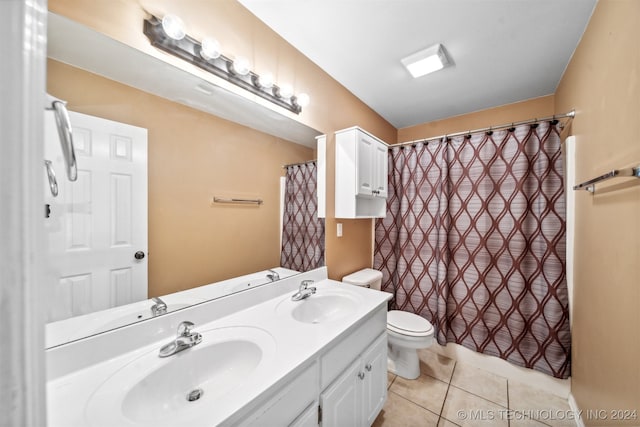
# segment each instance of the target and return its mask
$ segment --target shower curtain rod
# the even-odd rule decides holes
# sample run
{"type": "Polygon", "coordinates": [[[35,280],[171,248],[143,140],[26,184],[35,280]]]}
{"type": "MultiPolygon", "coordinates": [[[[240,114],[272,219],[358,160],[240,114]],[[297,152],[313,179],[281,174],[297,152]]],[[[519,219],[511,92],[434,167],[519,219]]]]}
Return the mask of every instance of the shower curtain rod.
{"type": "Polygon", "coordinates": [[[285,169],[292,166],[298,166],[313,163],[314,163],[318,160],[310,160],[310,161],[295,163],[283,165],[282,168],[285,169]]]}
{"type": "Polygon", "coordinates": [[[447,137],[452,137],[482,132],[505,129],[521,125],[537,123],[537,122],[553,120],[565,118],[570,118],[567,122],[571,120],[575,117],[575,110],[572,110],[567,113],[563,114],[540,118],[531,119],[523,121],[508,123],[501,125],[488,127],[460,132],[453,133],[432,137],[419,139],[415,140],[392,145],[388,146],[391,148],[405,146],[427,141],[431,141],[441,139],[447,137]]]}

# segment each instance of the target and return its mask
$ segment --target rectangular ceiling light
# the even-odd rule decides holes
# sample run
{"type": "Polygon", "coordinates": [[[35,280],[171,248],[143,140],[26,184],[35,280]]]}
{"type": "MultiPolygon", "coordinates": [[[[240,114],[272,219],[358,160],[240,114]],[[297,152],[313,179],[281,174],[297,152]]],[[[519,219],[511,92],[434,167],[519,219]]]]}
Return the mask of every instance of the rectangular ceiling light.
{"type": "Polygon", "coordinates": [[[420,77],[427,74],[440,70],[449,64],[448,59],[441,44],[437,44],[428,48],[415,53],[401,60],[402,64],[404,65],[414,78],[420,77]]]}

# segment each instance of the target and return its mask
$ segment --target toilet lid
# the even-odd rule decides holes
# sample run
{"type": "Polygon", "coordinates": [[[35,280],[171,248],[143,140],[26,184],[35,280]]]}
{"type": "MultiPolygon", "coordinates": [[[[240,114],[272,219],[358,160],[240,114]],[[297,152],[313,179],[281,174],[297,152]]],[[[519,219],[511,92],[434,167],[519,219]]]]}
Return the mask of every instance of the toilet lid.
{"type": "Polygon", "coordinates": [[[387,313],[387,328],[390,330],[403,335],[420,336],[426,336],[433,333],[433,327],[429,321],[415,314],[398,310],[392,310],[387,313]]]}

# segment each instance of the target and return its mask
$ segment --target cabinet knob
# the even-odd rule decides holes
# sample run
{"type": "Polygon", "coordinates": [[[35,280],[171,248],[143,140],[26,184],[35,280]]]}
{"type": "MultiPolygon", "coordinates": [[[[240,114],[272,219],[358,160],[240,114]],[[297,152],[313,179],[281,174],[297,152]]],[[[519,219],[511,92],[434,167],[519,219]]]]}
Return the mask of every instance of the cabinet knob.
{"type": "Polygon", "coordinates": [[[365,367],[365,368],[369,373],[372,369],[372,365],[371,364],[367,364],[365,367]]]}
{"type": "Polygon", "coordinates": [[[358,374],[358,378],[362,380],[363,380],[365,376],[364,372],[359,372],[358,374]]]}

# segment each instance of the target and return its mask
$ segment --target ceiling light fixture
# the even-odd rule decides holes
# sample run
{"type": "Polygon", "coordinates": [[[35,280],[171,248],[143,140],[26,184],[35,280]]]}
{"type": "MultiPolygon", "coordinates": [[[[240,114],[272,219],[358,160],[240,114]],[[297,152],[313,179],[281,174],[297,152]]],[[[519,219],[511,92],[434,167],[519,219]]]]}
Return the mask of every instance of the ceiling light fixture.
{"type": "Polygon", "coordinates": [[[186,34],[184,24],[180,18],[174,15],[167,15],[162,19],[152,16],[144,21],[143,33],[147,36],[151,45],[202,69],[298,115],[309,98],[307,94],[301,94],[297,97],[293,96],[293,89],[290,85],[286,84],[281,88],[273,82],[273,76],[270,72],[260,76],[250,70],[250,64],[248,59],[238,56],[233,60],[221,54],[220,44],[214,39],[206,37],[200,42],[186,34]]]}
{"type": "Polygon", "coordinates": [[[449,61],[441,43],[415,53],[405,58],[401,59],[402,64],[404,65],[414,78],[420,77],[439,70],[449,65],[449,61]]]}

